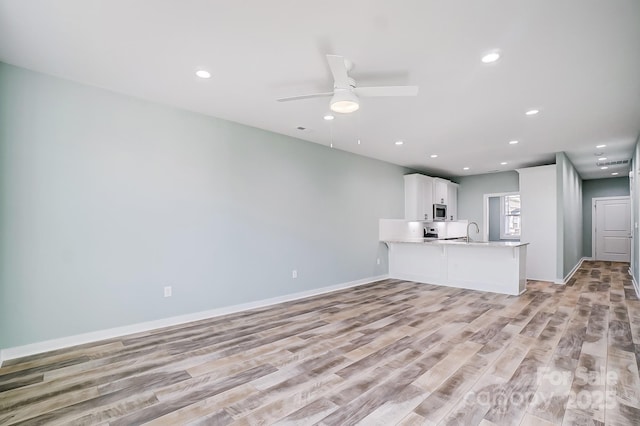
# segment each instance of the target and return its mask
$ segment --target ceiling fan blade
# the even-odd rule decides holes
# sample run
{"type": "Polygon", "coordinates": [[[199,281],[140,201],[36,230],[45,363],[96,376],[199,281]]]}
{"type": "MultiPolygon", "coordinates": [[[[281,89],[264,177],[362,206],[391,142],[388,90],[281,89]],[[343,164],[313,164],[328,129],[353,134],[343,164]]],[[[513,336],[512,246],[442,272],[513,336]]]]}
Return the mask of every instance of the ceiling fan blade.
{"type": "Polygon", "coordinates": [[[346,65],[344,57],[337,55],[326,55],[327,60],[333,76],[334,80],[334,88],[350,88],[350,83],[346,65]]]}
{"type": "Polygon", "coordinates": [[[278,102],[282,102],[299,100],[312,98],[327,97],[333,96],[334,92],[324,92],[326,93],[321,93],[302,95],[289,97],[281,98],[277,99],[278,102]]]}
{"type": "Polygon", "coordinates": [[[419,87],[417,86],[379,86],[377,87],[357,87],[354,89],[356,94],[360,96],[367,97],[381,97],[404,96],[417,96],[419,87]]]}

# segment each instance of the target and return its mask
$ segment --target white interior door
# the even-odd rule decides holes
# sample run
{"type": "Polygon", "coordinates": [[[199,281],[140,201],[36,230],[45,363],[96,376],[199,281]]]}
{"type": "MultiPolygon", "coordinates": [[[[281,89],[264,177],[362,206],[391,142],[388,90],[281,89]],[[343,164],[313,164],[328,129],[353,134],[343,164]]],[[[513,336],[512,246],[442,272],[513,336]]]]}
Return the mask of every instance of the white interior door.
{"type": "Polygon", "coordinates": [[[628,262],[630,261],[631,238],[630,202],[629,197],[618,197],[616,198],[594,199],[593,220],[594,228],[593,232],[595,245],[594,250],[596,260],[602,260],[628,262]]]}

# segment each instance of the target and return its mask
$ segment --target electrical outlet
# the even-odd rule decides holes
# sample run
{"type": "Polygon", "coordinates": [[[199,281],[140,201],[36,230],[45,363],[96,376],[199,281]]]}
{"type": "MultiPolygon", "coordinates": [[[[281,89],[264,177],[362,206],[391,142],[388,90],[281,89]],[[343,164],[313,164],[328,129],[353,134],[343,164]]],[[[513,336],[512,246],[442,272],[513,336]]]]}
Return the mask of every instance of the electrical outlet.
{"type": "Polygon", "coordinates": [[[292,270],[292,278],[295,279],[298,277],[298,273],[297,270],[292,270]]]}
{"type": "Polygon", "coordinates": [[[164,297],[171,297],[172,295],[172,287],[170,286],[165,286],[164,289],[164,297]]]}
{"type": "Polygon", "coordinates": [[[377,265],[380,265],[381,261],[380,263],[380,258],[377,258],[377,265]]]}

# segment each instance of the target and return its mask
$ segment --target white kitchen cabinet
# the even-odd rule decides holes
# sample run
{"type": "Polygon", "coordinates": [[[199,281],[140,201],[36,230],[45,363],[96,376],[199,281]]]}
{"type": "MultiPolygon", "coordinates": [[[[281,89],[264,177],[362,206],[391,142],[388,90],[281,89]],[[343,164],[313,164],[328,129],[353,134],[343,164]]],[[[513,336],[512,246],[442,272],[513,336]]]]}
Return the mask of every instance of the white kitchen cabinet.
{"type": "Polygon", "coordinates": [[[453,221],[457,220],[457,189],[459,185],[445,179],[439,178],[433,178],[434,192],[433,202],[437,204],[443,204],[447,206],[447,210],[446,221],[453,221]]]}
{"type": "Polygon", "coordinates": [[[459,185],[441,178],[435,178],[420,174],[404,175],[405,185],[405,220],[420,221],[433,220],[433,204],[443,204],[447,205],[447,215],[446,220],[457,220],[457,190],[459,185]]]}
{"type": "Polygon", "coordinates": [[[405,203],[405,219],[415,221],[433,220],[433,200],[434,178],[419,174],[404,175],[405,203]]]}
{"type": "Polygon", "coordinates": [[[433,203],[439,204],[443,204],[448,205],[448,185],[450,182],[444,179],[438,178],[433,178],[433,184],[434,190],[433,203]]]}
{"type": "Polygon", "coordinates": [[[451,220],[455,221],[458,219],[457,214],[457,198],[458,184],[451,182],[447,184],[447,220],[451,220]]]}

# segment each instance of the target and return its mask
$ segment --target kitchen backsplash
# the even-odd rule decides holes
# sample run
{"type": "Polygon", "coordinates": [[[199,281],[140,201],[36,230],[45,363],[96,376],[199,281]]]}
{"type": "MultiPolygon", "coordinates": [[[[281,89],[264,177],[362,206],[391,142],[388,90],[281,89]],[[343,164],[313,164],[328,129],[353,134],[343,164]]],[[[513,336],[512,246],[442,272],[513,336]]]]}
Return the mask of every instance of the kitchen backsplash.
{"type": "Polygon", "coordinates": [[[436,230],[439,239],[452,238],[457,238],[466,236],[466,229],[468,222],[467,220],[442,222],[420,221],[408,221],[400,219],[379,219],[379,241],[386,241],[412,239],[418,239],[423,238],[425,228],[432,228],[436,230]]]}

